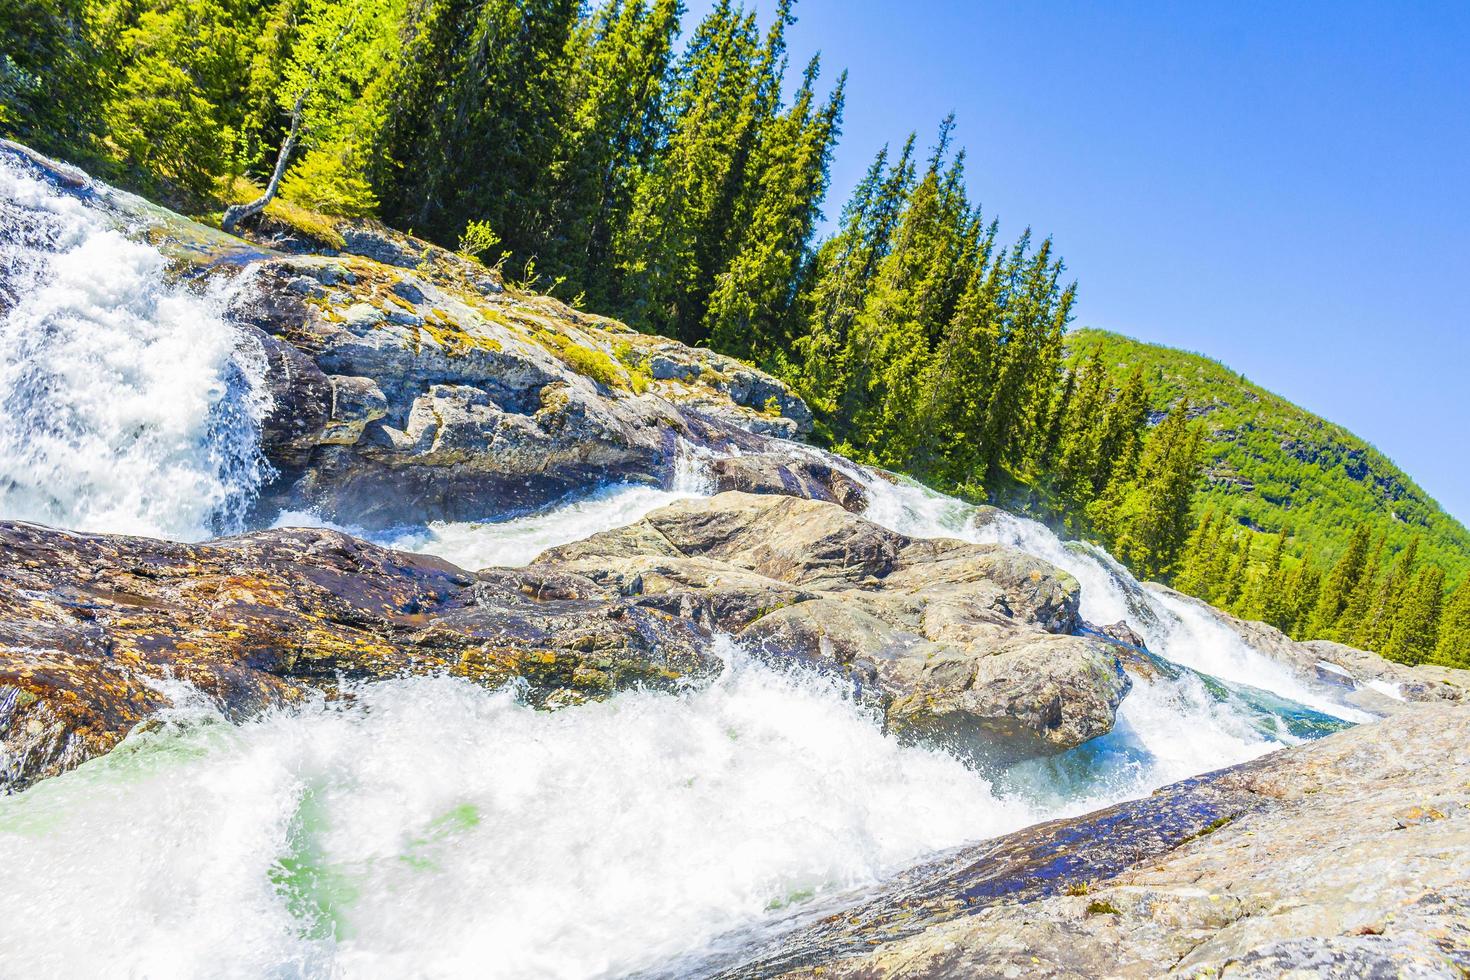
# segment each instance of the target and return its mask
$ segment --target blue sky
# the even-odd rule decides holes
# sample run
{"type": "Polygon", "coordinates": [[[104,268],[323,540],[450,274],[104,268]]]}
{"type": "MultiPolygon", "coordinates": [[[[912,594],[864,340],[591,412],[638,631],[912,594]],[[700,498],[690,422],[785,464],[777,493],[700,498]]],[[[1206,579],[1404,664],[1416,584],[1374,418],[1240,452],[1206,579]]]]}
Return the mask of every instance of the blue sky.
{"type": "MultiPolygon", "coordinates": [[[[1054,237],[1080,287],[1077,322],[1210,354],[1255,381],[1348,428],[1377,445],[1462,521],[1470,522],[1470,415],[1464,395],[1470,346],[1470,3],[1009,3],[800,0],[790,40],[794,68],[820,49],[829,81],[844,66],[850,73],[845,123],[826,210],[833,217],[876,149],[916,128],[928,143],[942,115],[955,109],[972,191],[1010,238],[1026,226],[1054,237]]],[[[690,21],[708,9],[708,0],[690,0],[690,21]]],[[[774,3],[758,0],[767,22],[774,3]]]]}

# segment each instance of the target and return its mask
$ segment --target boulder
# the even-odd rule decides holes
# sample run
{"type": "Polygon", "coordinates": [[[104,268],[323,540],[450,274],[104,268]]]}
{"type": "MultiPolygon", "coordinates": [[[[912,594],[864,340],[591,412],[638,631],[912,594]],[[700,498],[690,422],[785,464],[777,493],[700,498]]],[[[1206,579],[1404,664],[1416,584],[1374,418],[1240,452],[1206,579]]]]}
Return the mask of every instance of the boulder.
{"type": "Polygon", "coordinates": [[[794,496],[836,503],[852,513],[862,513],[868,506],[868,493],[859,482],[828,463],[815,458],[805,458],[788,452],[735,456],[714,461],[710,466],[710,477],[715,489],[794,496]]]}
{"type": "Polygon", "coordinates": [[[1123,619],[1109,625],[1092,627],[1093,631],[1102,637],[1139,650],[1146,650],[1147,646],[1144,638],[1139,634],[1123,619]]]}
{"type": "Polygon", "coordinates": [[[881,707],[892,730],[992,765],[1061,751],[1109,731],[1130,682],[1110,644],[1069,634],[1078,624],[1079,585],[1071,576],[1035,558],[998,546],[911,539],[819,500],[731,492],[706,500],[682,501],[653,512],[639,522],[544,552],[532,566],[563,568],[623,592],[633,588],[668,611],[676,610],[737,636],[744,648],[775,661],[794,661],[837,673],[853,684],[858,695],[881,707]]]}

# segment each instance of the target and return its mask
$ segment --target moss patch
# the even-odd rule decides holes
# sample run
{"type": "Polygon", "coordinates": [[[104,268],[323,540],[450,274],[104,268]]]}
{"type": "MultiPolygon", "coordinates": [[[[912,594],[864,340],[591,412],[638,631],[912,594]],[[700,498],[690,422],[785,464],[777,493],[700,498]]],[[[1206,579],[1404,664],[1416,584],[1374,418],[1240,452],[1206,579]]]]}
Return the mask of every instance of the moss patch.
{"type": "Polygon", "coordinates": [[[535,339],[555,355],[572,370],[606,387],[616,389],[632,389],[628,374],[618,363],[604,351],[579,344],[555,330],[540,330],[535,335],[535,339]]]}
{"type": "MultiPolygon", "coordinates": [[[[336,220],[304,206],[284,200],[278,196],[264,208],[264,216],[295,232],[339,251],[345,248],[345,239],[338,230],[336,220]]],[[[243,177],[237,177],[221,186],[221,196],[227,204],[243,204],[258,199],[264,189],[243,177]]]]}
{"type": "Polygon", "coordinates": [[[436,308],[430,312],[422,326],[415,328],[415,354],[419,353],[425,334],[450,356],[464,356],[474,353],[496,353],[502,350],[502,344],[494,338],[470,332],[462,328],[443,310],[436,308]]]}

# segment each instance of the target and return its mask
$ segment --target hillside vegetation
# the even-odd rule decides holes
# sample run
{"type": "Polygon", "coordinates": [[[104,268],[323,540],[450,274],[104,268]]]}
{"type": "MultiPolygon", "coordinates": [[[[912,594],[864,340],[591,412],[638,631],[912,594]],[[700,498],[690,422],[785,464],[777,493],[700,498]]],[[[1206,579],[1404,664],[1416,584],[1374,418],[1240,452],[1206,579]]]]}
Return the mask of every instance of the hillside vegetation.
{"type": "Polygon", "coordinates": [[[1367,523],[1375,535],[1386,535],[1386,551],[1396,554],[1419,536],[1419,557],[1441,566],[1452,580],[1458,580],[1470,565],[1470,533],[1388,458],[1363,439],[1253,383],[1229,367],[1203,355],[1148,343],[1097,329],[1075,329],[1067,334],[1068,358],[1075,365],[1098,353],[1118,384],[1141,366],[1155,413],[1185,397],[1205,426],[1206,466],[1194,507],[1199,515],[1212,506],[1245,527],[1273,534],[1286,529],[1299,556],[1309,544],[1319,559],[1334,560],[1345,549],[1357,526],[1367,523]]]}

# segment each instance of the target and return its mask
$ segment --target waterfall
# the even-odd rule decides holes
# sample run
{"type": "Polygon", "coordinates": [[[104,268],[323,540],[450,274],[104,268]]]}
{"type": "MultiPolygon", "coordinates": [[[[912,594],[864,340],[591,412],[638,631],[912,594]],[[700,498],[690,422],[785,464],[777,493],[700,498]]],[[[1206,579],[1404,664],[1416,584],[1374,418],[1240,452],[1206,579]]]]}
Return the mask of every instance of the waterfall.
{"type": "MultiPolygon", "coordinates": [[[[723,674],[672,694],[635,690],[555,713],[531,709],[515,685],[493,691],[447,675],[342,685],[336,694],[231,724],[205,696],[172,682],[173,707],[99,759],[0,801],[0,975],[311,976],[445,975],[494,971],[508,977],[685,976],[719,954],[821,909],[937,851],[1054,817],[1086,811],[1364,719],[1307,686],[1204,609],[1143,586],[1102,550],[1061,539],[1041,525],[892,480],[809,447],[791,444],[865,484],[869,519],[912,537],[945,536],[1018,548],[1065,569],[1082,583],[1082,615],[1097,625],[1124,619],[1144,637],[1153,658],[1121,705],[1113,732],[1066,752],[983,775],[937,749],[900,744],[838,678],[751,660],[722,638],[723,674]],[[78,910],[86,910],[87,942],[77,942],[78,910]]],[[[0,156],[0,515],[74,528],[192,539],[240,529],[268,468],[259,450],[264,364],[223,312],[240,280],[199,289],[169,279],[165,257],[79,198],[60,194],[13,160],[0,156]]],[[[374,536],[383,545],[440,555],[466,568],[526,564],[544,549],[634,522],[664,504],[714,493],[704,452],[680,442],[663,486],[613,483],[535,513],[479,522],[437,522],[374,536]]],[[[323,524],[315,515],[286,513],[277,524],[323,524]]]]}
{"type": "Polygon", "coordinates": [[[268,468],[259,450],[259,423],[268,407],[259,379],[264,369],[263,353],[247,348],[223,316],[231,284],[196,289],[168,280],[165,257],[154,247],[131,239],[101,212],[73,196],[61,194],[10,156],[0,155],[0,516],[71,528],[193,540],[239,529],[268,468]]]}
{"type": "Polygon", "coordinates": [[[1081,616],[1102,626],[1125,619],[1144,639],[1159,668],[1135,677],[1135,687],[1120,706],[1117,724],[1111,733],[1053,758],[1022,763],[1001,775],[996,788],[1058,813],[1083,812],[1120,799],[1146,794],[1164,783],[1253,758],[1271,750],[1370,719],[1365,713],[1336,701],[1307,686],[1267,654],[1251,646],[1208,610],[1145,587],[1104,550],[1083,543],[1065,542],[1041,523],[991,509],[977,508],[905,480],[893,482],[847,463],[843,470],[866,486],[870,500],[865,516],[893,530],[913,536],[943,536],[1016,548],[1073,574],[1081,586],[1081,616]]]}

